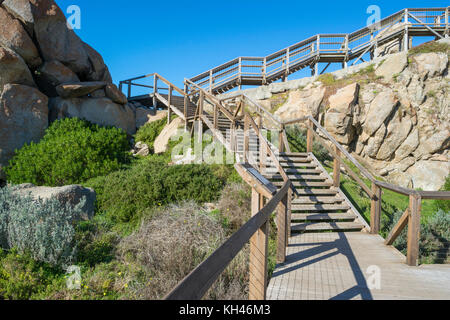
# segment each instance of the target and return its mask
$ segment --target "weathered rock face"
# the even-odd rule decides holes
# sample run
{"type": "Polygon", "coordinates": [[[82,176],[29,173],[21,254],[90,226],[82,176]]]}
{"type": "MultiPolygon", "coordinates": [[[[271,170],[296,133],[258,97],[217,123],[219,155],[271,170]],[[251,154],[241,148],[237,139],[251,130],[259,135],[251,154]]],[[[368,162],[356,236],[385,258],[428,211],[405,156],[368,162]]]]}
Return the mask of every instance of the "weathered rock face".
{"type": "MultiPolygon", "coordinates": [[[[110,73],[101,55],[94,49],[79,38],[67,25],[66,18],[54,0],[0,0],[0,94],[1,130],[0,149],[0,166],[7,164],[14,154],[14,150],[26,143],[39,140],[48,126],[48,96],[53,100],[55,119],[66,116],[79,117],[98,124],[116,126],[124,129],[130,134],[134,133],[136,128],[135,117],[135,109],[128,106],[126,97],[113,85],[110,73]]],[[[0,169],[0,181],[5,178],[0,169]]]]}
{"type": "Polygon", "coordinates": [[[41,199],[45,201],[53,197],[57,199],[61,203],[65,205],[68,204],[73,208],[81,202],[84,197],[86,201],[82,208],[80,216],[74,217],[74,221],[91,220],[95,213],[96,192],[92,189],[83,187],[79,185],[72,185],[61,187],[37,187],[32,184],[22,184],[14,187],[14,192],[24,196],[27,195],[31,196],[35,200],[41,199]]]}
{"type": "Polygon", "coordinates": [[[183,124],[181,119],[180,118],[176,118],[169,124],[164,128],[160,134],[156,139],[154,143],[154,153],[157,154],[163,153],[167,151],[168,144],[171,138],[176,135],[178,130],[182,125],[183,124]]]}
{"type": "MultiPolygon", "coordinates": [[[[281,88],[285,88],[282,94],[289,97],[285,104],[278,108],[276,115],[283,120],[288,120],[309,114],[316,116],[337,141],[345,146],[367,165],[375,174],[384,176],[389,182],[406,187],[428,190],[436,190],[440,188],[449,174],[450,156],[450,104],[448,90],[449,79],[448,70],[449,65],[448,56],[450,49],[448,42],[446,52],[434,52],[418,54],[399,53],[391,55],[385,55],[362,66],[367,67],[372,63],[374,71],[367,80],[361,80],[361,73],[355,75],[355,83],[348,85],[353,74],[363,70],[354,67],[332,73],[335,79],[334,83],[329,87],[317,83],[317,79],[309,80],[309,85],[302,90],[295,87],[299,80],[276,87],[265,86],[264,89],[246,90],[246,95],[264,98],[258,103],[269,108],[274,95],[279,93],[281,88]],[[326,99],[322,93],[323,89],[337,92],[326,99]]],[[[390,52],[396,45],[389,47],[383,48],[390,52]]]]}
{"type": "Polygon", "coordinates": [[[27,86],[6,84],[0,96],[0,168],[7,165],[14,154],[15,150],[21,148],[23,145],[32,141],[37,142],[43,137],[44,132],[48,125],[48,101],[47,97],[34,88],[27,86]]]}
{"type": "Polygon", "coordinates": [[[0,43],[1,45],[14,51],[21,56],[28,65],[33,68],[38,67],[42,62],[37,49],[27,32],[25,30],[20,22],[12,17],[6,10],[0,7],[0,25],[2,26],[2,30],[0,33],[0,43]]]}
{"type": "Polygon", "coordinates": [[[9,49],[0,46],[0,90],[2,90],[4,85],[13,83],[14,84],[21,84],[35,87],[35,85],[33,78],[26,64],[22,58],[14,52],[9,49]]]}
{"type": "Polygon", "coordinates": [[[35,76],[37,83],[39,87],[43,92],[45,94],[50,97],[54,97],[58,96],[57,89],[55,88],[64,83],[69,83],[80,82],[79,77],[75,73],[58,61],[52,61],[50,62],[46,62],[42,65],[38,71],[38,75],[35,76]]]}
{"type": "Polygon", "coordinates": [[[294,119],[299,118],[310,115],[315,118],[319,115],[319,110],[323,100],[325,92],[325,89],[322,85],[318,87],[314,87],[300,91],[301,90],[291,91],[289,95],[287,102],[280,108],[279,108],[275,114],[283,120],[294,119]]]}
{"type": "Polygon", "coordinates": [[[93,92],[94,92],[105,87],[107,83],[101,82],[76,82],[72,83],[64,83],[56,87],[56,90],[59,96],[66,99],[69,98],[76,98],[86,96],[93,92]]]}
{"type": "Polygon", "coordinates": [[[34,29],[35,35],[45,61],[52,61],[57,60],[64,64],[80,76],[89,74],[91,67],[88,55],[85,50],[83,43],[75,33],[67,27],[67,22],[63,13],[53,0],[32,0],[31,5],[32,13],[34,21],[34,29]]]}
{"type": "Polygon", "coordinates": [[[122,129],[132,136],[136,131],[136,124],[134,111],[127,105],[119,105],[106,98],[92,99],[94,98],[78,98],[64,99],[59,97],[50,99],[49,108],[50,106],[50,119],[53,120],[65,118],[72,118],[74,117],[89,120],[90,122],[105,126],[114,126],[122,129]]]}

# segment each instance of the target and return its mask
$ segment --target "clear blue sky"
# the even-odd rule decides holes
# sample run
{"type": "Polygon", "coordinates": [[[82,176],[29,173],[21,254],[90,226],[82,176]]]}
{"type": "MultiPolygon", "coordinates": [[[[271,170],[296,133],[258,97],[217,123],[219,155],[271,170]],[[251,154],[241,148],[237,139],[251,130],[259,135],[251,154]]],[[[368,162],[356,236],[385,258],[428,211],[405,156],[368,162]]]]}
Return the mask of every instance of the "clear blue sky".
{"type": "Polygon", "coordinates": [[[263,0],[193,1],[161,1],[138,0],[122,1],[90,0],[55,0],[65,13],[69,5],[78,5],[81,9],[81,30],[76,31],[79,36],[102,54],[116,83],[120,80],[153,72],[157,72],[180,86],[185,77],[189,78],[220,64],[239,56],[264,56],[318,33],[346,33],[354,31],[365,26],[368,16],[366,11],[369,6],[375,4],[381,8],[381,16],[385,17],[407,7],[444,7],[448,5],[447,1],[436,0],[430,1],[395,1],[367,1],[363,0],[350,2],[338,1],[263,0]]]}

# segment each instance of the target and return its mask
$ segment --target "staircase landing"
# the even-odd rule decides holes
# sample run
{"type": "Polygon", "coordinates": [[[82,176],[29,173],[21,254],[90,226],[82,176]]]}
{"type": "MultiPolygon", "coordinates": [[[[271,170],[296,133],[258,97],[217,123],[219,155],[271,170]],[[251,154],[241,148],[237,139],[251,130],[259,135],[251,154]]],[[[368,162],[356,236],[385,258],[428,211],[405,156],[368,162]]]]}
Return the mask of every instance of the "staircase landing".
{"type": "Polygon", "coordinates": [[[423,265],[419,267],[410,267],[405,264],[405,257],[393,247],[384,245],[384,241],[381,236],[360,232],[330,232],[326,233],[305,233],[292,235],[290,239],[285,263],[277,265],[269,284],[266,297],[270,300],[347,300],[352,299],[377,300],[422,299],[426,300],[437,299],[450,299],[450,265],[423,265]],[[370,274],[367,269],[371,266],[376,266],[380,269],[381,280],[379,289],[368,287],[372,283],[370,274]]]}

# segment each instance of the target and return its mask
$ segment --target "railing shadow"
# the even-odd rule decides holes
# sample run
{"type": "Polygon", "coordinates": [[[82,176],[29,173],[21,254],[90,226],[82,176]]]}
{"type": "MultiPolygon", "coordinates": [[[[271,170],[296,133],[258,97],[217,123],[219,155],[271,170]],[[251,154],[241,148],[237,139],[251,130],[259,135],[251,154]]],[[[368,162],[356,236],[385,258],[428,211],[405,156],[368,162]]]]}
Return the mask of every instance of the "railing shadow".
{"type": "MultiPolygon", "coordinates": [[[[373,297],[367,283],[362,270],[354,254],[346,236],[343,232],[338,232],[339,238],[333,241],[327,242],[289,244],[289,248],[295,247],[312,246],[316,246],[286,256],[286,261],[283,265],[291,265],[287,268],[274,272],[272,278],[281,276],[288,273],[316,264],[321,261],[332,258],[338,255],[344,255],[348,262],[348,266],[351,271],[356,282],[356,285],[330,298],[330,300],[348,300],[359,296],[364,300],[373,300],[373,297]]],[[[335,276],[340,276],[335,272],[345,272],[349,270],[334,269],[335,276]]],[[[294,237],[302,235],[291,235],[294,237]]],[[[281,266],[279,264],[277,268],[281,266]]]]}

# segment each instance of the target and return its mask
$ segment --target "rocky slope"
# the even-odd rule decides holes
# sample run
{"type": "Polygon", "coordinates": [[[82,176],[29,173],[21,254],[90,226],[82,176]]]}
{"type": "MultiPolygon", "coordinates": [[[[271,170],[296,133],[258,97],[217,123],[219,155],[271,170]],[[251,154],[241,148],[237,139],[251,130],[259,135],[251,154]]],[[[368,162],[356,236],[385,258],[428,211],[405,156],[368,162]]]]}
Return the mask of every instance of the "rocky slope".
{"type": "Polygon", "coordinates": [[[448,73],[449,43],[446,39],[439,42],[432,42],[412,50],[408,53],[399,53],[387,56],[353,67],[315,78],[308,78],[273,84],[255,89],[246,90],[246,94],[252,97],[283,120],[293,119],[307,115],[313,115],[342,144],[348,148],[358,159],[376,174],[383,176],[389,181],[402,186],[427,190],[438,190],[444,183],[450,171],[449,150],[450,142],[449,77],[448,73]]]}
{"type": "MultiPolygon", "coordinates": [[[[79,117],[101,125],[115,126],[123,129],[130,134],[134,134],[136,130],[136,107],[128,104],[126,98],[112,82],[111,75],[101,55],[77,36],[74,31],[67,27],[66,17],[53,0],[0,0],[0,173],[0,182],[2,178],[2,167],[7,165],[15,150],[20,148],[26,143],[39,141],[51,121],[66,117],[79,117]]],[[[147,116],[148,111],[138,112],[141,118],[147,116]]]]}

